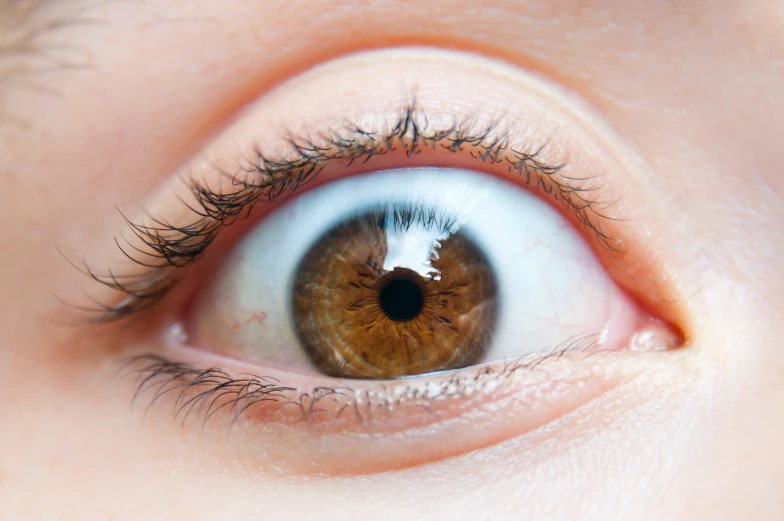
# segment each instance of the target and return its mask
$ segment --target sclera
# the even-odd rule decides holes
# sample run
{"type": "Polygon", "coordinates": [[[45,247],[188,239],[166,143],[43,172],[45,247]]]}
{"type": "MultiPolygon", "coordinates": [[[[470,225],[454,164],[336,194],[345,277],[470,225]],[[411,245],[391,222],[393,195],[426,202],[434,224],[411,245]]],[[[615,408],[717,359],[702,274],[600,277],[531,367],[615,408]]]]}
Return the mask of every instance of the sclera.
{"type": "Polygon", "coordinates": [[[467,234],[488,257],[500,287],[497,300],[498,320],[489,349],[482,362],[496,362],[551,351],[575,339],[590,339],[588,343],[602,349],[621,344],[638,324],[635,306],[613,282],[584,240],[557,211],[529,191],[485,174],[459,169],[417,168],[386,171],[348,178],[311,190],[275,210],[247,234],[218,273],[212,287],[201,295],[193,316],[191,341],[203,348],[264,367],[275,367],[307,373],[319,373],[308,361],[294,332],[291,293],[297,268],[303,255],[335,224],[378,205],[399,200],[444,209],[457,215],[461,232],[467,234]]]}

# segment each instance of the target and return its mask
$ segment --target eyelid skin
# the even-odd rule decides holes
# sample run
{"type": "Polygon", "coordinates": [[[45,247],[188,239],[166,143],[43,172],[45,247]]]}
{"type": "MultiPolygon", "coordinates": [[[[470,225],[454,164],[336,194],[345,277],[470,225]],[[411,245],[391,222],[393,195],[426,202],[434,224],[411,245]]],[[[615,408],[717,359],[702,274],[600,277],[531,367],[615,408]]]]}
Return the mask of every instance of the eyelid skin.
{"type": "MultiPolygon", "coordinates": [[[[686,321],[681,295],[660,253],[659,236],[648,229],[665,217],[663,203],[648,194],[660,193],[653,179],[602,123],[569,94],[504,64],[481,57],[428,49],[397,49],[352,55],[320,66],[280,86],[251,105],[146,206],[142,215],[128,217],[129,230],[116,240],[123,253],[114,257],[111,271],[101,271],[99,262],[89,261],[88,273],[108,286],[131,289],[118,296],[115,290],[92,298],[106,305],[106,316],[116,320],[135,310],[139,295],[153,294],[152,305],[182,276],[177,265],[187,266],[194,251],[199,259],[204,251],[192,248],[194,227],[203,226],[205,210],[194,197],[194,187],[213,199],[259,183],[254,167],[261,157],[273,162],[330,151],[335,139],[358,129],[372,136],[395,136],[395,126],[414,118],[418,125],[382,150],[348,159],[333,158],[318,165],[318,175],[309,175],[307,189],[339,177],[404,166],[453,166],[477,169],[522,184],[533,171],[535,182],[530,185],[582,229],[612,276],[621,286],[667,321],[682,324],[686,321]],[[508,161],[482,158],[482,151],[501,138],[504,151],[530,155],[520,172],[512,170],[508,161]],[[171,233],[181,240],[172,247],[184,255],[163,258],[148,245],[171,233]],[[464,136],[485,136],[487,142],[455,144],[454,129],[464,136]],[[158,270],[145,270],[139,263],[157,265],[175,264],[158,270]],[[443,140],[422,138],[432,136],[446,135],[443,140]]],[[[210,251],[196,269],[205,276],[214,268],[215,250],[225,251],[253,222],[287,198],[281,197],[255,206],[250,218],[239,224],[232,219],[215,226],[215,235],[209,237],[210,251]]],[[[238,207],[242,218],[251,205],[238,207]]]]}

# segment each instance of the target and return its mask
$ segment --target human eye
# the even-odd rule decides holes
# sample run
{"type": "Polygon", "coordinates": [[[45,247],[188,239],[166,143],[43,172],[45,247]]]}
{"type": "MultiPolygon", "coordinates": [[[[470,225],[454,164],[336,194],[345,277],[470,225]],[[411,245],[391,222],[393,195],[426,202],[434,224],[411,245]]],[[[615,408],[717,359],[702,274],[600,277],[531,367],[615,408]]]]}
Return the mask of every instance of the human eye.
{"type": "Polygon", "coordinates": [[[515,361],[553,346],[562,349],[615,349],[640,327],[631,302],[614,286],[586,245],[560,214],[530,192],[505,181],[475,171],[436,167],[413,169],[394,169],[340,180],[310,191],[269,214],[237,247],[208,290],[195,304],[190,327],[192,341],[223,354],[298,372],[320,372],[343,378],[395,378],[462,368],[484,362],[515,361]]]}
{"type": "Polygon", "coordinates": [[[458,57],[434,66],[413,53],[388,56],[406,62],[406,74],[373,90],[373,79],[361,87],[361,100],[346,85],[334,86],[334,77],[349,64],[389,80],[383,65],[362,54],[304,74],[259,100],[228,126],[134,217],[127,216],[128,229],[116,242],[126,262],[102,272],[89,265],[86,271],[110,290],[94,297],[105,306],[97,322],[125,322],[127,368],[137,376],[134,398],[171,411],[182,423],[230,424],[243,440],[226,450],[241,450],[286,472],[365,473],[422,464],[476,450],[554,423],[597,397],[628,382],[657,360],[648,357],[683,344],[673,297],[662,293],[657,265],[646,258],[651,249],[635,228],[633,182],[619,173],[618,159],[603,150],[566,102],[558,104],[534,89],[522,101],[514,95],[521,88],[503,72],[472,75],[458,57]],[[331,97],[302,97],[324,83],[332,86],[331,97]]]}

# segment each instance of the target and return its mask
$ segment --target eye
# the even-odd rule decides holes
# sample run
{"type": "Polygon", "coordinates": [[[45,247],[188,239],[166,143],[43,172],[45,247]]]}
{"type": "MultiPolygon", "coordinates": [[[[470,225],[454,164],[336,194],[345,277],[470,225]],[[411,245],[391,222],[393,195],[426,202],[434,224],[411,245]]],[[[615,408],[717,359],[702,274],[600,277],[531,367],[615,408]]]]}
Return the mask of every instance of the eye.
{"type": "Polygon", "coordinates": [[[593,349],[616,349],[640,326],[634,304],[614,285],[583,239],[557,211],[527,190],[478,171],[432,168],[392,170],[343,179],[310,191],[277,209],[245,237],[219,272],[211,288],[200,297],[191,320],[191,342],[233,358],[305,374],[319,372],[340,378],[391,378],[462,368],[477,364],[514,360],[580,339],[593,349]]]}
{"type": "Polygon", "coordinates": [[[302,75],[248,107],[135,216],[126,218],[130,231],[116,238],[120,261],[102,273],[89,265],[84,271],[109,289],[92,299],[106,304],[98,321],[134,324],[115,333],[132,365],[134,402],[148,401],[145,411],[165,410],[184,425],[232,427],[230,442],[220,443],[231,461],[286,473],[346,474],[379,472],[438,461],[580,419],[580,411],[665,361],[652,352],[682,346],[677,302],[684,300],[657,259],[658,245],[640,215],[666,215],[646,194],[646,177],[623,162],[624,148],[597,137],[602,127],[558,93],[504,65],[473,57],[400,50],[347,57],[302,75]]]}

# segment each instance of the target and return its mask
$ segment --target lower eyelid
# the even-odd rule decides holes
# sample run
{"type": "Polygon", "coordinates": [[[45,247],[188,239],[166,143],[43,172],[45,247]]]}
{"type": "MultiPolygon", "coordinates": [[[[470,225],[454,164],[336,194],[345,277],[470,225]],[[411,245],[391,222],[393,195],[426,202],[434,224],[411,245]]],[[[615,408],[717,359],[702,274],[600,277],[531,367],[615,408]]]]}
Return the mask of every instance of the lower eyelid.
{"type": "Polygon", "coordinates": [[[598,357],[590,356],[592,343],[579,343],[545,355],[530,357],[513,363],[495,364],[444,375],[383,382],[324,380],[325,386],[299,390],[280,385],[291,378],[254,377],[220,370],[202,371],[158,357],[140,357],[127,366],[127,374],[135,375],[136,391],[135,406],[151,415],[174,409],[177,422],[226,436],[226,451],[258,455],[252,465],[290,474],[360,474],[405,468],[430,463],[494,445],[512,437],[521,436],[558,421],[609,390],[633,379],[639,372],[625,366],[629,353],[615,352],[598,357]],[[263,395],[259,385],[271,385],[271,395],[263,395]]]}

